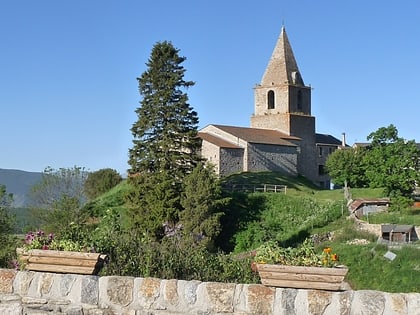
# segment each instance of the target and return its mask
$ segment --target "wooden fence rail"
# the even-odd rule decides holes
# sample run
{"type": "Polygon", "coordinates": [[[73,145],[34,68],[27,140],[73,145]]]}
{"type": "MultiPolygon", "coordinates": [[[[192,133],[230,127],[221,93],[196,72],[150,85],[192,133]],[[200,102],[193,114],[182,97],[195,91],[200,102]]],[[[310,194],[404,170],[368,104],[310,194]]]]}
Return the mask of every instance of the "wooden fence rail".
{"type": "Polygon", "coordinates": [[[223,188],[224,190],[242,192],[266,192],[283,193],[287,194],[287,186],[283,185],[265,184],[256,185],[242,184],[231,184],[229,185],[224,185],[223,188]]]}

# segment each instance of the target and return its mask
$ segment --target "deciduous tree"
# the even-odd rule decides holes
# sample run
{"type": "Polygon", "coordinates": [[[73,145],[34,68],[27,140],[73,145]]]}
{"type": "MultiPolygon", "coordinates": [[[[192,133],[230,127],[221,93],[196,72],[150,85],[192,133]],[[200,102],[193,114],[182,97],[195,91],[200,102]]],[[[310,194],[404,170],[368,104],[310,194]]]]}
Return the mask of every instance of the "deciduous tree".
{"type": "Polygon", "coordinates": [[[329,156],[326,162],[326,167],[329,175],[332,179],[335,184],[343,186],[354,187],[362,187],[366,185],[366,179],[364,175],[363,157],[364,153],[364,148],[359,148],[355,149],[353,148],[345,148],[336,150],[331,154],[329,156]]]}
{"type": "Polygon", "coordinates": [[[97,171],[89,173],[86,180],[84,184],[84,190],[86,194],[89,199],[93,199],[108,191],[114,187],[122,181],[122,177],[116,170],[109,168],[104,168],[106,169],[101,169],[97,171]]]}
{"type": "Polygon", "coordinates": [[[382,127],[368,135],[367,140],[371,140],[371,144],[364,158],[366,166],[366,175],[369,181],[370,187],[384,187],[386,194],[390,196],[410,196],[413,192],[415,185],[419,182],[420,178],[419,158],[420,154],[419,150],[414,140],[408,141],[398,136],[398,129],[392,124],[387,127],[382,127]]]}
{"type": "Polygon", "coordinates": [[[47,228],[57,233],[68,228],[72,222],[76,223],[80,222],[83,218],[81,211],[82,207],[87,200],[84,190],[84,186],[88,173],[84,168],[75,166],[71,168],[61,168],[56,170],[48,166],[43,172],[41,181],[33,186],[30,193],[32,206],[37,214],[45,223],[47,228]]]}

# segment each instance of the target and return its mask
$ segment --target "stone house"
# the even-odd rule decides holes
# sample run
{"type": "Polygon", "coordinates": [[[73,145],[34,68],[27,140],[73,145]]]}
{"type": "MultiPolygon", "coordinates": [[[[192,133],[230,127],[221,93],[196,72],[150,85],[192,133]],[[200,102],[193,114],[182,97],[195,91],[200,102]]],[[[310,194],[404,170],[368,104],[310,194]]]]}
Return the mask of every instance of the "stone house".
{"type": "Polygon", "coordinates": [[[311,87],[305,85],[296,62],[285,28],[283,26],[281,32],[265,71],[260,84],[256,85],[254,89],[254,112],[251,118],[251,124],[250,128],[244,127],[224,126],[211,124],[200,130],[199,136],[202,140],[201,155],[214,165],[218,175],[223,176],[244,171],[277,171],[291,176],[302,175],[322,187],[330,189],[330,180],[325,171],[324,166],[328,155],[341,146],[345,146],[345,140],[340,140],[330,135],[315,133],[315,118],[311,113],[311,87]]]}

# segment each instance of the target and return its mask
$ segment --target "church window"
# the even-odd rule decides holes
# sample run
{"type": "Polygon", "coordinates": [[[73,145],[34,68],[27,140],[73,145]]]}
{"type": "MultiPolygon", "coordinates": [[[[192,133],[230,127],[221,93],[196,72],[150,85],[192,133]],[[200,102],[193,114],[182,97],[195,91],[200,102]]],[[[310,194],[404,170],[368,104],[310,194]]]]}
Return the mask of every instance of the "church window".
{"type": "Polygon", "coordinates": [[[319,156],[322,157],[323,153],[323,148],[321,147],[319,147],[319,156]]]}
{"type": "Polygon", "coordinates": [[[325,170],[324,165],[319,165],[318,168],[318,173],[319,175],[323,175],[325,174],[325,170]]]}
{"type": "Polygon", "coordinates": [[[269,90],[267,96],[268,99],[267,100],[268,109],[274,109],[275,107],[275,95],[273,90],[269,90]]]}
{"type": "Polygon", "coordinates": [[[303,91],[299,90],[297,96],[297,107],[298,111],[301,111],[302,109],[302,92],[303,91]]]}

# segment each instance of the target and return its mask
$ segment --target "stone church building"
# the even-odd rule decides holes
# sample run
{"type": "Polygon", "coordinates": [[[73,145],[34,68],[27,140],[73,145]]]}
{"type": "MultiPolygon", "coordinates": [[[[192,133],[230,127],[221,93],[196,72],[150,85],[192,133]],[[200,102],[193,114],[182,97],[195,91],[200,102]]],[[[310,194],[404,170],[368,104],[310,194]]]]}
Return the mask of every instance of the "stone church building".
{"type": "Polygon", "coordinates": [[[245,172],[274,171],[293,176],[302,175],[321,187],[330,188],[330,180],[323,170],[328,155],[339,147],[345,145],[345,139],[340,140],[330,135],[315,133],[315,117],[311,115],[311,86],[306,86],[300,73],[289,41],[284,26],[281,32],[260,84],[256,85],[254,89],[254,112],[251,118],[251,127],[228,126],[213,124],[207,126],[200,130],[199,136],[202,140],[201,155],[215,166],[216,173],[220,176],[226,176],[233,173],[245,172]]]}

